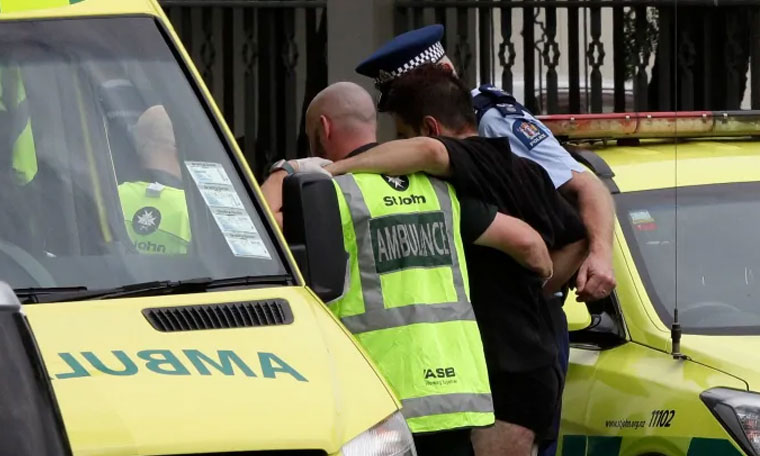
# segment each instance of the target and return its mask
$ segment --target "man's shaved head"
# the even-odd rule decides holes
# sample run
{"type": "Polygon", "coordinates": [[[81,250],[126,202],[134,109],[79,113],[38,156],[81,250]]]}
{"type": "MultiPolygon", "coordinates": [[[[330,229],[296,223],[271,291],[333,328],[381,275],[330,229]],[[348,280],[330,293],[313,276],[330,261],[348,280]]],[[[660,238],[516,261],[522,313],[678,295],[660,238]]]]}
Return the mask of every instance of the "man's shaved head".
{"type": "Polygon", "coordinates": [[[306,127],[310,142],[313,154],[336,161],[342,159],[357,147],[376,141],[376,112],[373,100],[369,93],[359,85],[349,82],[338,82],[329,86],[317,94],[308,107],[306,114],[306,127]]]}

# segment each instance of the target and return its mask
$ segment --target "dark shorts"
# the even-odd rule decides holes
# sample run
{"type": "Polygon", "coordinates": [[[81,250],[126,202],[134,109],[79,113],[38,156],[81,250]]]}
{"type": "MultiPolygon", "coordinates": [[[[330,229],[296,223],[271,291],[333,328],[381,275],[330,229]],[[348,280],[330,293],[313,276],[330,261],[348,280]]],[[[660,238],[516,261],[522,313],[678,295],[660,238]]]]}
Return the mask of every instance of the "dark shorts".
{"type": "Polygon", "coordinates": [[[422,434],[413,434],[418,456],[474,456],[474,452],[471,441],[470,434],[470,429],[457,429],[459,430],[446,431],[422,434]]]}
{"type": "Polygon", "coordinates": [[[496,419],[525,427],[536,433],[536,439],[540,441],[547,438],[547,430],[552,429],[555,415],[561,402],[562,376],[556,363],[548,366],[525,372],[496,372],[489,375],[490,379],[496,419]]]}

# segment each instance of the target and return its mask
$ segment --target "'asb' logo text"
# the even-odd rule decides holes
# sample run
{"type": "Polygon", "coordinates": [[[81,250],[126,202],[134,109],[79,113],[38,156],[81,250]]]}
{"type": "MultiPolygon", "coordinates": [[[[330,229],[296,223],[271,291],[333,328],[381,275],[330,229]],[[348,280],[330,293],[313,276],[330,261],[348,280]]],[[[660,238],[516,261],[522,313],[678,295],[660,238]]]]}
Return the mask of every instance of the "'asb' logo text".
{"type": "Polygon", "coordinates": [[[452,367],[447,367],[449,368],[424,369],[424,377],[426,380],[431,379],[436,379],[456,377],[455,369],[452,367]]]}

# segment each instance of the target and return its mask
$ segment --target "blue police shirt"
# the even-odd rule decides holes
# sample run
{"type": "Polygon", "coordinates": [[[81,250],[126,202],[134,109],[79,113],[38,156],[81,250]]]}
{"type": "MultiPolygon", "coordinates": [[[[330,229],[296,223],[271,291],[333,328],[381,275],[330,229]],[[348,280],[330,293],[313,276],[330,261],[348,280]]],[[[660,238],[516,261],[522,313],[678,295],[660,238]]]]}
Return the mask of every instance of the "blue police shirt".
{"type": "MultiPolygon", "coordinates": [[[[491,108],[484,113],[479,123],[479,135],[485,137],[508,137],[512,152],[519,156],[527,158],[541,165],[547,171],[556,189],[560,187],[572,178],[572,171],[582,172],[586,169],[576,161],[562,146],[546,126],[519,105],[508,106],[504,109],[491,108]]],[[[471,91],[473,97],[480,95],[481,91],[477,88],[471,91]]]]}

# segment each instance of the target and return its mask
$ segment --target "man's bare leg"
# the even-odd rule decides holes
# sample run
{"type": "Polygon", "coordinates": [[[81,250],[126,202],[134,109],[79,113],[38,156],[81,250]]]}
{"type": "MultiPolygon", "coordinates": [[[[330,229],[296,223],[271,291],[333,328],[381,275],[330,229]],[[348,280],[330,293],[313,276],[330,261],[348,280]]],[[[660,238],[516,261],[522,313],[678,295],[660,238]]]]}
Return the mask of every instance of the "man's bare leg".
{"type": "Polygon", "coordinates": [[[535,436],[534,432],[524,427],[502,421],[497,420],[493,426],[486,428],[474,429],[472,432],[472,439],[474,451],[476,456],[531,456],[534,444],[535,436]]]}

